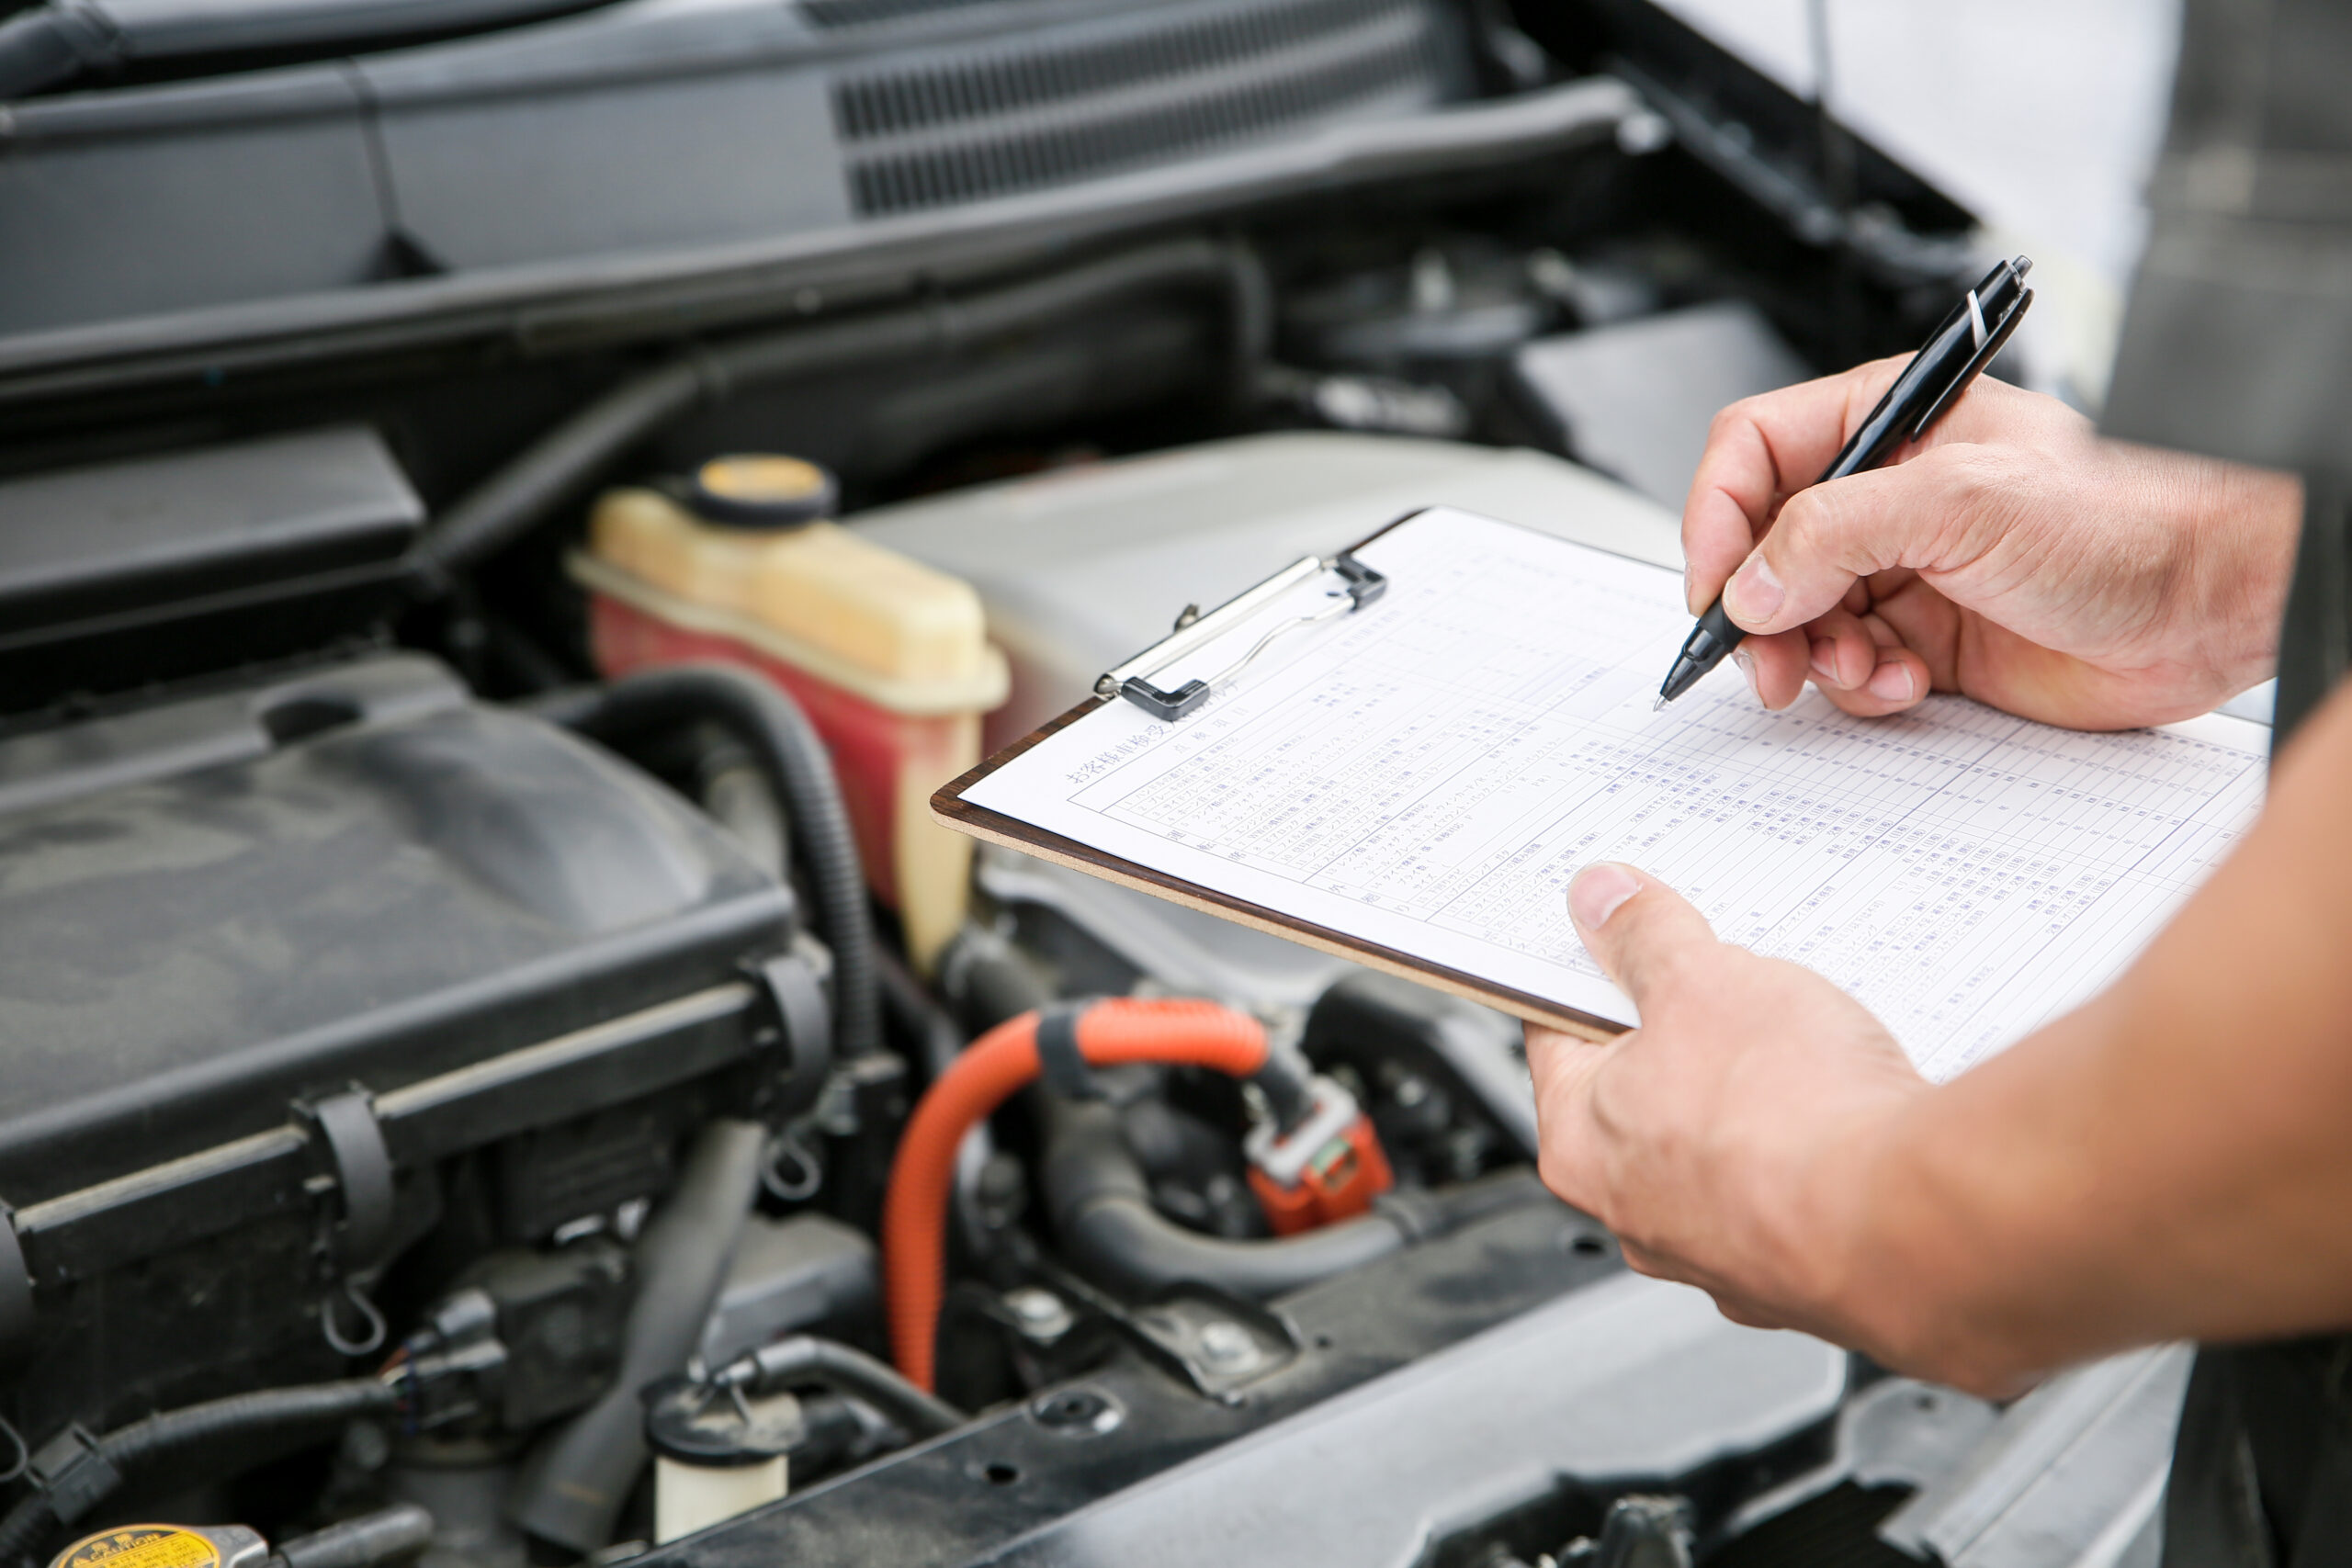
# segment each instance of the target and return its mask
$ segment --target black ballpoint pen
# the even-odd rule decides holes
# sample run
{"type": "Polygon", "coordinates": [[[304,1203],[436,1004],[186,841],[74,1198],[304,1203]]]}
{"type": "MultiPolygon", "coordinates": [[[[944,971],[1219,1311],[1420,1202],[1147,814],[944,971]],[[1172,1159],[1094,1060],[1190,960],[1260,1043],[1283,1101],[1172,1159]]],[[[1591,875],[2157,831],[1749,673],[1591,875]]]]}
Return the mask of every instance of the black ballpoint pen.
{"type": "MultiPolygon", "coordinates": [[[[2031,261],[2022,255],[1996,265],[1947,316],[1815,483],[1823,483],[1878,466],[1905,442],[1920,439],[2008,340],[2034,296],[2022,285],[2031,261]]],[[[1686,639],[1653,707],[1655,712],[1688,691],[1737,646],[1747,633],[1729,619],[1720,593],[1686,639]]]]}

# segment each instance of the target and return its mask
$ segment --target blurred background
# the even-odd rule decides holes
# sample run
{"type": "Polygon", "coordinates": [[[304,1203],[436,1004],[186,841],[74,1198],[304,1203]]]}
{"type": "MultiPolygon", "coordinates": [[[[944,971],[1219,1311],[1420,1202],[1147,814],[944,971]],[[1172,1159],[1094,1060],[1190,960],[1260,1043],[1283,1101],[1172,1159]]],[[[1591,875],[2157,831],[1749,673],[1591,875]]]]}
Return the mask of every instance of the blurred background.
{"type": "Polygon", "coordinates": [[[2144,231],[2142,191],[2163,138],[2180,7],[2165,0],[1978,0],[1962,7],[1899,0],[1659,0],[1663,8],[1734,51],[1798,96],[1822,100],[1859,134],[1917,170],[1978,214],[1994,249],[2021,251],[2034,257],[2038,309],[2020,330],[2034,383],[2095,412],[2104,395],[2126,292],[2144,231]]]}

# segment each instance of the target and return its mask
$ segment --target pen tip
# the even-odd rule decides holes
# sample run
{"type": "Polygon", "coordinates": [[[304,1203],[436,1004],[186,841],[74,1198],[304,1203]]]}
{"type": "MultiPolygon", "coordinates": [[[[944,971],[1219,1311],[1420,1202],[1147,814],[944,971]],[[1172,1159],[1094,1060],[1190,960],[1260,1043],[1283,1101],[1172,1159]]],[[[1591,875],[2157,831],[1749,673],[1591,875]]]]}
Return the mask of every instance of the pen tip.
{"type": "Polygon", "coordinates": [[[1654,700],[1653,708],[1653,713],[1661,712],[1668,705],[1668,698],[1662,694],[1654,700]]]}

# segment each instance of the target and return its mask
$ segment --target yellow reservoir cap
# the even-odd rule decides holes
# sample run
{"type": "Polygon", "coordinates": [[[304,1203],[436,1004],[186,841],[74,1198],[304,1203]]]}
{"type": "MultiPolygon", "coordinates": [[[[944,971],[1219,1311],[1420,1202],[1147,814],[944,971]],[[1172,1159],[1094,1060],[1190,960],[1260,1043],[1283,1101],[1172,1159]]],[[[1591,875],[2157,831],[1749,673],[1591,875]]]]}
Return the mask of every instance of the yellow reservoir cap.
{"type": "Polygon", "coordinates": [[[123,1525],[89,1534],[69,1545],[51,1561],[51,1568],[259,1568],[269,1553],[266,1543],[255,1531],[242,1526],[193,1527],[150,1523],[123,1525]]]}
{"type": "Polygon", "coordinates": [[[838,503],[838,484],[831,471],[805,459],[781,455],[738,455],[712,458],[696,470],[685,499],[686,507],[700,519],[727,527],[757,529],[794,527],[831,515],[838,503]]]}

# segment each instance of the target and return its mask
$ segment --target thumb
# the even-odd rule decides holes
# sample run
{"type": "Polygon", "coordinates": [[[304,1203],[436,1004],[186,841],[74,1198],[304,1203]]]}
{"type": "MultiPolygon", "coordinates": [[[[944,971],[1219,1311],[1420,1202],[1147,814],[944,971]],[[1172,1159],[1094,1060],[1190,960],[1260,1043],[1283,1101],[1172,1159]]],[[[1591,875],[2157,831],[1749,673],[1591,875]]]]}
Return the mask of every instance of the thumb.
{"type": "Polygon", "coordinates": [[[1654,998],[1662,999],[1688,972],[1691,961],[1709,958],[1719,945],[1703,916],[1679,895],[1631,867],[1614,863],[1599,863],[1583,870],[1571,883],[1567,896],[1569,910],[1581,940],[1612,981],[1625,991],[1646,1020],[1654,998]]]}
{"type": "Polygon", "coordinates": [[[1891,568],[1929,566],[1939,547],[1934,520],[1950,516],[1957,505],[1953,498],[1938,494],[1938,466],[1915,462],[1860,473],[1802,491],[1786,501],[1769,533],[1725,585],[1723,603],[1732,619],[1751,634],[1770,634],[1804,625],[1836,606],[1857,580],[1891,568]]]}

